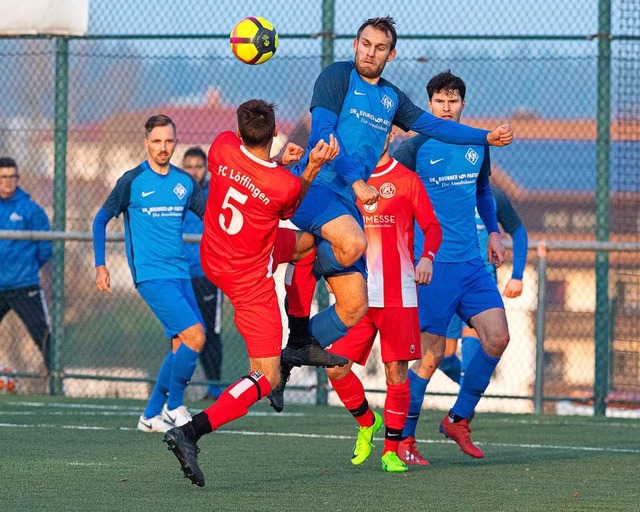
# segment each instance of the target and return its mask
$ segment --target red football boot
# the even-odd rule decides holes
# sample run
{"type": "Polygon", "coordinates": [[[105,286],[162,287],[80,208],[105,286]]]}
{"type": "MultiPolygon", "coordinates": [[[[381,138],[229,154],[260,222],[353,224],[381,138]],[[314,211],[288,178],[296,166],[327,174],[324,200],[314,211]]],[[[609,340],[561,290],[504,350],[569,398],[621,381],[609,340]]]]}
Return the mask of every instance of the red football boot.
{"type": "Polygon", "coordinates": [[[397,452],[399,457],[405,464],[410,465],[428,466],[430,463],[421,455],[416,446],[416,442],[415,437],[408,437],[399,442],[398,450],[397,452]]]}
{"type": "Polygon", "coordinates": [[[457,422],[452,422],[448,414],[446,415],[439,426],[439,432],[443,434],[448,438],[456,442],[460,447],[463,452],[475,458],[483,458],[484,454],[471,440],[469,424],[467,418],[457,422]]]}

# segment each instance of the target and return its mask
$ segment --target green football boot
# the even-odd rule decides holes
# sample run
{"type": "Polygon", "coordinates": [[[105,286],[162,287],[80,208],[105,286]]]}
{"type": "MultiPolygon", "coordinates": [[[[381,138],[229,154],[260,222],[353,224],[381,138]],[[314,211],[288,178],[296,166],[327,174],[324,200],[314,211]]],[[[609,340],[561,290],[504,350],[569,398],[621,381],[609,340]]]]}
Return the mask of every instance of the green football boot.
{"type": "Polygon", "coordinates": [[[398,457],[397,453],[390,451],[384,453],[381,460],[382,470],[386,472],[397,473],[407,472],[408,468],[406,464],[398,457]]]}
{"type": "Polygon", "coordinates": [[[359,432],[353,451],[351,462],[354,465],[360,465],[367,460],[371,453],[372,449],[374,446],[372,442],[376,433],[380,430],[383,424],[383,419],[378,413],[374,412],[374,422],[372,426],[368,427],[359,427],[359,432]]]}

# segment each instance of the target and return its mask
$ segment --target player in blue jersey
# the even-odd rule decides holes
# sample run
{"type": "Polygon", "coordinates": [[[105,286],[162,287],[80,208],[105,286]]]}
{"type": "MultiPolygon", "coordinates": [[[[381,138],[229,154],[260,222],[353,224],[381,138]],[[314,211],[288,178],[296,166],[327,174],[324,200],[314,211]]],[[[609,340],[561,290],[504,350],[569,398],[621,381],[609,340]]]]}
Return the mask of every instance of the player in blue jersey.
{"type": "MultiPolygon", "coordinates": [[[[523,287],[523,276],[527,253],[528,239],[527,232],[521,220],[504,191],[498,187],[492,186],[492,191],[495,201],[498,221],[506,233],[510,235],[513,241],[513,257],[512,274],[502,293],[503,297],[516,298],[521,295],[523,287]]],[[[477,331],[463,322],[458,315],[454,315],[447,330],[444,358],[439,367],[454,382],[459,383],[471,358],[480,344],[477,331]],[[457,355],[457,344],[461,337],[461,360],[457,355]]],[[[481,255],[484,261],[488,260],[487,251],[488,233],[476,209],[476,225],[481,255]]],[[[497,279],[495,266],[487,262],[487,269],[494,279],[497,279]]]]}
{"type": "MultiPolygon", "coordinates": [[[[409,372],[411,395],[410,411],[403,433],[406,439],[404,444],[415,451],[404,460],[423,460],[415,448],[415,429],[428,381],[443,360],[447,328],[454,314],[458,314],[464,321],[478,330],[481,345],[470,361],[455,404],[440,424],[440,431],[460,445],[462,451],[476,458],[483,458],[483,453],[471,440],[468,422],[488,384],[495,368],[509,341],[509,332],[501,295],[480,254],[475,219],[476,208],[489,234],[487,246],[488,261],[499,267],[504,259],[504,249],[500,237],[495,206],[489,182],[490,170],[489,148],[485,145],[448,145],[422,134],[406,141],[396,150],[394,157],[406,166],[416,171],[424,183],[442,227],[443,240],[435,259],[432,283],[426,287],[419,287],[420,324],[422,335],[423,358],[413,365],[409,372]]],[[[432,77],[427,86],[430,108],[434,116],[458,122],[463,111],[466,86],[460,78],[447,71],[432,77]]]]}
{"type": "MultiPolygon", "coordinates": [[[[201,264],[199,243],[190,243],[185,246],[194,293],[204,322],[206,334],[206,340],[200,355],[200,362],[208,381],[219,381],[221,377],[221,370],[223,353],[220,335],[221,329],[222,299],[222,293],[205,275],[201,264]]],[[[208,184],[207,156],[200,147],[190,147],[183,156],[182,168],[190,174],[203,189],[205,201],[208,195],[208,184]]],[[[183,223],[183,233],[188,234],[203,234],[203,222],[193,211],[187,211],[183,223]]],[[[217,399],[224,389],[220,385],[210,384],[204,399],[211,401],[217,399]]]]}
{"type": "Polygon", "coordinates": [[[364,253],[367,245],[361,216],[356,205],[357,198],[366,206],[377,202],[378,191],[366,183],[382,153],[386,137],[394,123],[404,130],[413,130],[449,143],[504,146],[512,142],[513,134],[509,125],[503,125],[492,131],[479,130],[438,118],[420,109],[399,89],[381,76],[386,64],[395,58],[397,38],[394,19],[388,17],[367,19],[360,27],[353,44],[354,60],[334,63],[321,72],[315,84],[311,104],[311,129],[309,147],[313,147],[320,139],[328,141],[330,133],[337,137],[342,152],[335,160],[324,166],[292,220],[297,227],[316,236],[318,243],[315,271],[326,278],[335,294],[336,304],[317,314],[309,321],[309,303],[315,283],[311,276],[311,266],[299,262],[289,277],[287,289],[287,308],[290,330],[289,341],[283,352],[283,384],[292,365],[310,364],[319,366],[326,365],[321,348],[344,336],[349,328],[357,323],[367,311],[366,267],[364,253]]]}
{"type": "Polygon", "coordinates": [[[170,161],[177,143],[175,123],[167,116],[158,115],[149,118],[145,124],[144,144],[148,153],[148,159],[122,176],[95,217],[93,225],[96,277],[95,281],[98,290],[111,293],[110,275],[105,263],[105,249],[106,227],[111,218],[124,214],[126,254],[135,287],[164,327],[167,337],[171,339],[171,346],[160,368],[155,385],[148,403],[138,422],[138,429],[147,432],[163,432],[174,426],[181,426],[192,419],[184,403],[184,393],[197,363],[198,356],[205,342],[205,333],[201,316],[190,280],[189,265],[185,254],[182,233],[182,223],[188,208],[202,218],[205,204],[202,189],[189,174],[171,165],[170,161]]]}

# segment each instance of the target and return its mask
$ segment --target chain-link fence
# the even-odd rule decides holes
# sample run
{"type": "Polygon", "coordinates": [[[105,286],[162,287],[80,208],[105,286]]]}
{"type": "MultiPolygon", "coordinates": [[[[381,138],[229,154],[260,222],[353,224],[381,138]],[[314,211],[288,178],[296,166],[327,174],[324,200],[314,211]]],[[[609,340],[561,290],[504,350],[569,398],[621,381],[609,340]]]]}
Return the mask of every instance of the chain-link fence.
{"type": "MultiPolygon", "coordinates": [[[[177,124],[179,143],[173,162],[179,165],[185,149],[196,144],[206,150],[217,132],[235,128],[235,107],[247,98],[260,97],[278,104],[279,129],[283,140],[305,126],[313,84],[324,64],[351,58],[354,32],[366,17],[392,14],[398,22],[398,57],[385,69],[385,77],[403,89],[416,104],[427,107],[425,84],[432,75],[448,68],[465,80],[468,88],[463,122],[490,128],[509,119],[519,139],[510,147],[492,152],[493,179],[511,198],[533,240],[640,242],[640,201],[640,10],[637,0],[500,3],[479,0],[456,0],[448,3],[420,0],[394,5],[373,0],[355,10],[349,1],[274,1],[266,5],[245,1],[241,7],[198,0],[142,2],[91,0],[88,37],[28,37],[0,39],[3,95],[0,99],[0,153],[18,160],[21,186],[45,209],[57,231],[90,233],[92,219],[120,175],[147,157],[142,142],[144,120],[156,113],[168,114],[177,124]],[[262,66],[243,65],[229,52],[228,33],[235,22],[248,15],[260,15],[273,22],[281,36],[277,56],[262,66]]],[[[106,260],[112,273],[113,297],[95,292],[92,245],[84,241],[55,242],[53,272],[43,271],[43,287],[51,307],[55,365],[67,394],[146,396],[166,348],[162,328],[133,288],[122,242],[108,243],[106,260]]],[[[544,341],[545,396],[593,399],[599,335],[604,337],[610,399],[640,403],[640,264],[636,253],[562,251],[552,251],[547,266],[546,335],[544,341]]],[[[508,401],[508,409],[531,410],[536,371],[537,259],[530,251],[523,298],[506,301],[513,341],[487,393],[522,398],[508,401]]],[[[23,373],[18,389],[24,392],[49,391],[42,358],[16,314],[10,312],[0,324],[0,364],[23,373]]],[[[224,351],[222,382],[230,382],[247,369],[246,350],[233,324],[231,307],[225,303],[222,335],[224,351]]],[[[311,391],[291,391],[290,399],[315,401],[315,371],[294,372],[291,384],[311,391]]],[[[384,389],[384,373],[375,353],[365,371],[367,388],[384,389]]],[[[453,394],[456,386],[436,377],[429,391],[453,394]]],[[[110,230],[121,233],[122,222],[111,221],[110,230]]],[[[502,281],[510,274],[508,267],[498,273],[502,281]]],[[[484,401],[486,407],[497,407],[497,402],[484,401]]],[[[194,386],[192,399],[203,390],[194,386]]],[[[195,381],[205,379],[199,368],[195,381]]]]}

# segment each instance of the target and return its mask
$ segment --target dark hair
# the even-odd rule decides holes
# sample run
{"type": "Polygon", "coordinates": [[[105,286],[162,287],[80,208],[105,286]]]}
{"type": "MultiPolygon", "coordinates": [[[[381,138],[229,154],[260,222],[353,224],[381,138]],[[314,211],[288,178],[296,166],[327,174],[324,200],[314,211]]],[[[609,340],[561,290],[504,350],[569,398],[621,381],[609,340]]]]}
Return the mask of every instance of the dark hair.
{"type": "Polygon", "coordinates": [[[259,99],[253,99],[245,102],[237,108],[237,118],[239,131],[244,144],[250,147],[259,147],[267,145],[273,138],[275,129],[275,105],[259,99]]]}
{"type": "Polygon", "coordinates": [[[0,168],[15,168],[17,173],[18,167],[16,162],[13,158],[9,157],[0,157],[0,168]]]}
{"type": "Polygon", "coordinates": [[[390,16],[384,17],[369,18],[360,26],[357,32],[356,38],[360,39],[362,33],[366,27],[370,26],[385,33],[387,36],[391,37],[391,50],[395,49],[397,40],[397,36],[394,19],[390,16]]]}
{"type": "Polygon", "coordinates": [[[177,134],[176,124],[167,116],[161,114],[150,117],[145,124],[145,129],[146,137],[156,127],[168,126],[168,125],[172,126],[174,133],[177,134]]]}
{"type": "Polygon", "coordinates": [[[197,146],[193,146],[193,147],[188,148],[185,152],[183,156],[183,160],[190,157],[196,157],[201,158],[206,164],[207,160],[207,157],[205,153],[201,148],[197,146]]]}
{"type": "Polygon", "coordinates": [[[434,93],[444,91],[453,91],[458,90],[463,101],[465,99],[466,91],[466,86],[463,80],[459,77],[452,74],[450,70],[447,70],[432,77],[426,86],[429,99],[430,101],[434,93]]]}

